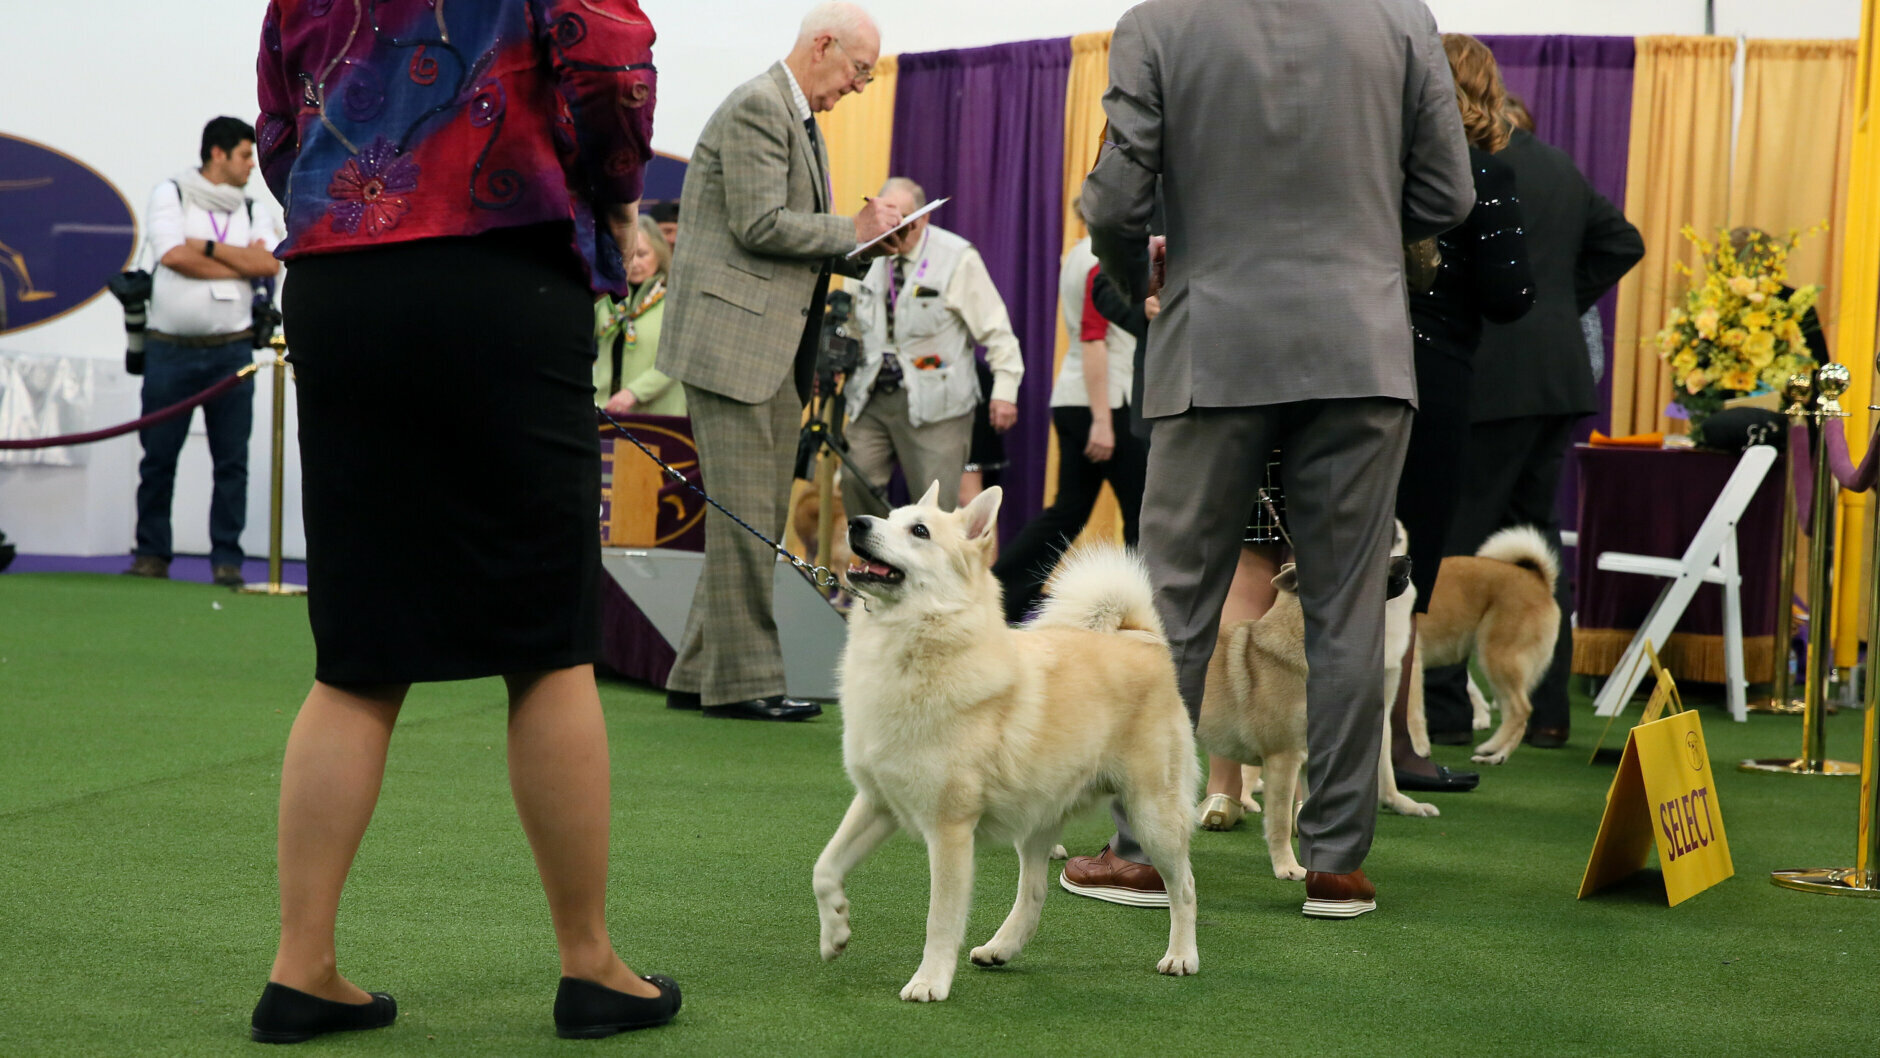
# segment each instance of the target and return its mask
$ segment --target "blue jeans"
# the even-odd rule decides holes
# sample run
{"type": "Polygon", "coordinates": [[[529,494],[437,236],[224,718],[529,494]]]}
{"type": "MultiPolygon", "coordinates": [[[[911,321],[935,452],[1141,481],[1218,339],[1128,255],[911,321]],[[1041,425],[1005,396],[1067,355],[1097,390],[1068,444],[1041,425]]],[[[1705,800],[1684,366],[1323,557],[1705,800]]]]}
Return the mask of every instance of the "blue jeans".
{"type": "MultiPolygon", "coordinates": [[[[244,557],[240,544],[246,513],[249,444],[253,417],[253,385],[250,379],[202,406],[214,468],[214,484],[210,515],[211,559],[213,565],[240,565],[244,557]]],[[[142,408],[145,415],[193,396],[253,361],[252,339],[244,337],[220,346],[187,349],[153,337],[147,340],[142,408]]],[[[177,461],[189,433],[193,411],[139,431],[144,452],[137,495],[136,554],[172,559],[171,509],[177,461]]]]}

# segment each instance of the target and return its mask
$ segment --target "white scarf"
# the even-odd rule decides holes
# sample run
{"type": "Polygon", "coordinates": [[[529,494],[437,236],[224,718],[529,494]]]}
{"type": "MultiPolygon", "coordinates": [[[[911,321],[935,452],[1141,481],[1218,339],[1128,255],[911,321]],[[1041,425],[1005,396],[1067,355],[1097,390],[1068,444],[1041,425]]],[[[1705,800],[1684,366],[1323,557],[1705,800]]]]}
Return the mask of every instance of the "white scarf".
{"type": "Polygon", "coordinates": [[[232,213],[245,207],[246,199],[242,188],[211,182],[204,177],[198,169],[189,168],[180,172],[173,178],[179,190],[182,203],[186,208],[192,205],[210,213],[232,213]]]}

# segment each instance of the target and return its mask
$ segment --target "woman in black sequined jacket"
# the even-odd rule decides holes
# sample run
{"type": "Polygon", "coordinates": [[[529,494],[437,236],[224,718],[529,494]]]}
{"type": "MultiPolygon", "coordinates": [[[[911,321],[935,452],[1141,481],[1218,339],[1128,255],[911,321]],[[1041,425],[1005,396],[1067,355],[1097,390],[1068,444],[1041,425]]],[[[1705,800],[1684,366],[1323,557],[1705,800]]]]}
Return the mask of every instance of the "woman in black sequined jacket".
{"type": "MultiPolygon", "coordinates": [[[[1493,55],[1471,36],[1444,35],[1469,145],[1477,203],[1463,224],[1437,238],[1440,265],[1430,288],[1411,295],[1418,405],[1396,500],[1396,513],[1408,535],[1417,613],[1427,613],[1451,520],[1459,503],[1465,452],[1471,429],[1472,360],[1486,320],[1506,324],[1522,317],[1533,306],[1535,291],[1513,170],[1492,154],[1508,143],[1507,98],[1493,55]]],[[[1478,775],[1450,771],[1414,754],[1405,721],[1411,666],[1407,656],[1392,717],[1392,757],[1400,789],[1424,791],[1465,790],[1475,786],[1478,775]]]]}

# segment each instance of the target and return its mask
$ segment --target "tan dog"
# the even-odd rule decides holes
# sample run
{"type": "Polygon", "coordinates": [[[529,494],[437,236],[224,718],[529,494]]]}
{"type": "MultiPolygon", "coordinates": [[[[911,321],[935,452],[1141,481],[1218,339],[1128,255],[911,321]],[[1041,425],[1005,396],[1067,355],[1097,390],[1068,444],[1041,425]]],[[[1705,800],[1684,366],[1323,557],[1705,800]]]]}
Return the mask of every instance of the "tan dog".
{"type": "MultiPolygon", "coordinates": [[[[1307,875],[1292,847],[1302,767],[1306,759],[1306,665],[1303,610],[1296,590],[1296,570],[1289,563],[1273,581],[1280,593],[1266,615],[1222,630],[1210,665],[1197,735],[1208,752],[1247,764],[1261,764],[1265,795],[1264,831],[1275,876],[1295,881],[1307,875]]],[[[1391,763],[1388,707],[1395,697],[1410,636],[1416,589],[1407,586],[1386,604],[1383,737],[1378,780],[1380,804],[1400,814],[1423,817],[1439,815],[1436,806],[1412,800],[1397,788],[1391,763]]],[[[1400,526],[1396,554],[1401,554],[1405,542],[1400,526]]]]}
{"type": "Polygon", "coordinates": [[[1530,526],[1506,528],[1486,540],[1475,555],[1444,558],[1427,613],[1418,623],[1418,667],[1411,691],[1410,728],[1427,740],[1420,667],[1462,664],[1474,656],[1503,715],[1499,729],[1474,752],[1475,763],[1503,764],[1523,738],[1532,709],[1529,696],[1551,667],[1561,615],[1554,595],[1559,563],[1545,538],[1530,526]]]}
{"type": "Polygon", "coordinates": [[[1013,842],[1021,860],[1017,901],[992,940],[970,952],[975,965],[998,966],[1016,957],[1037,928],[1048,883],[1048,857],[1068,816],[1119,795],[1170,896],[1170,945],[1156,969],[1172,976],[1197,972],[1195,888],[1189,866],[1190,806],[1200,778],[1193,739],[1145,570],[1135,557],[1115,548],[1093,549],[1064,560],[1054,594],[1026,629],[1008,629],[988,559],[1002,490],[990,488],[956,512],[940,511],[932,488],[919,504],[850,523],[849,545],[857,560],[846,580],[864,605],[852,609],[841,667],[844,762],[858,793],[813,871],[824,960],[840,956],[851,936],[844,882],[851,870],[899,827],[923,836],[930,858],[931,885],[926,944],[918,970],[900,993],[903,1000],[936,1001],[948,998],[967,922],[977,836],[1013,842]]]}

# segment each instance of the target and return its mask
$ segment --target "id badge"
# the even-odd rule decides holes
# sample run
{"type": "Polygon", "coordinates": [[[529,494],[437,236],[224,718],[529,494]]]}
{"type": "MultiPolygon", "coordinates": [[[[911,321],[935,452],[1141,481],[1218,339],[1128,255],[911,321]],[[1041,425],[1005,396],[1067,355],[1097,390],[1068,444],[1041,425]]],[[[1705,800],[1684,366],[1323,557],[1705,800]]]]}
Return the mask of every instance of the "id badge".
{"type": "Polygon", "coordinates": [[[234,280],[216,280],[211,282],[210,293],[213,300],[221,302],[233,302],[240,301],[243,296],[243,286],[234,280]]]}

